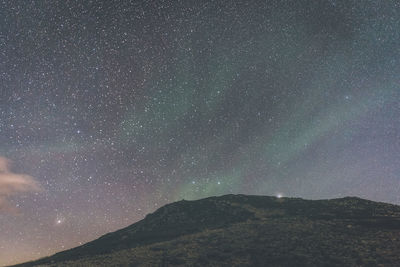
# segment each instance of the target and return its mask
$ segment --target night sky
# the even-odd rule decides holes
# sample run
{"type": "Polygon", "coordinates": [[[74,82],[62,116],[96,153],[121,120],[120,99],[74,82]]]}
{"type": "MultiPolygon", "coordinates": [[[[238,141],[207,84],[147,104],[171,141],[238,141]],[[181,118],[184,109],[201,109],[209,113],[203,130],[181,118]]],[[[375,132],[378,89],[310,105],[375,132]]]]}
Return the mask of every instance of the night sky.
{"type": "Polygon", "coordinates": [[[400,5],[398,1],[356,0],[230,1],[226,0],[92,1],[56,1],[4,0],[0,5],[0,266],[41,257],[79,245],[142,219],[146,214],[169,202],[232,193],[278,195],[315,199],[354,196],[400,204],[400,5]]]}

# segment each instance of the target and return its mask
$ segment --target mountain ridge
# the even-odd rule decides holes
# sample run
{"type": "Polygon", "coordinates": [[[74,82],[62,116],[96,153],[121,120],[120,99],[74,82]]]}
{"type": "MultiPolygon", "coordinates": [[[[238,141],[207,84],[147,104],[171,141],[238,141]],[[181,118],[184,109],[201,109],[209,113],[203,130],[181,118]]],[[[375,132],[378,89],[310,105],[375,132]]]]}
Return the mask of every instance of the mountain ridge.
{"type": "Polygon", "coordinates": [[[142,220],[122,229],[106,234],[95,240],[78,247],[57,253],[52,256],[13,266],[83,266],[93,264],[108,266],[165,266],[171,265],[214,266],[222,266],[226,263],[236,266],[259,266],[267,264],[275,266],[289,266],[295,262],[303,262],[307,265],[314,266],[328,263],[332,266],[343,264],[347,265],[370,264],[375,261],[382,262],[387,266],[392,266],[393,259],[399,260],[400,244],[400,206],[353,197],[349,197],[325,200],[307,200],[299,198],[280,198],[267,196],[235,195],[231,194],[217,197],[210,197],[198,200],[184,200],[168,204],[149,214],[142,220]],[[357,247],[350,256],[343,257],[347,252],[341,250],[339,243],[347,244],[357,247]],[[197,247],[191,253],[197,256],[186,253],[192,247],[197,247]],[[388,245],[383,236],[390,239],[392,244],[388,245]],[[239,236],[243,236],[243,240],[238,240],[239,236]],[[375,252],[371,254],[372,245],[375,252]],[[315,255],[323,253],[324,257],[315,255]],[[241,244],[249,244],[244,248],[241,244]],[[213,246],[212,252],[207,250],[213,246]],[[306,248],[304,252],[300,247],[306,248]]]}

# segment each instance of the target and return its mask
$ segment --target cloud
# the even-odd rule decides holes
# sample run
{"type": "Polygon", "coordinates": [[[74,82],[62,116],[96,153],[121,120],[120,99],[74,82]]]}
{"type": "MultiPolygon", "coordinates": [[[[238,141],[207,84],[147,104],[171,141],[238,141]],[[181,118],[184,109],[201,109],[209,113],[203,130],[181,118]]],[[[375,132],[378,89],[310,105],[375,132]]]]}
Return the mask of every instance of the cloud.
{"type": "Polygon", "coordinates": [[[10,169],[10,161],[6,158],[0,156],[0,211],[13,211],[16,209],[11,206],[9,202],[9,198],[22,193],[31,192],[35,192],[40,191],[40,186],[34,179],[34,178],[28,175],[13,173],[10,169]]]}

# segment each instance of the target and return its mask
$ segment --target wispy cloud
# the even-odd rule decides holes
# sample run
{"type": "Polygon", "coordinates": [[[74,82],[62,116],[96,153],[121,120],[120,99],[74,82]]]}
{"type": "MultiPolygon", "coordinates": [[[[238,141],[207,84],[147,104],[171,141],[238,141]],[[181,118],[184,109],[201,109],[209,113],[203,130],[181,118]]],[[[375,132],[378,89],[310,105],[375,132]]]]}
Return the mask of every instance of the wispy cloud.
{"type": "Polygon", "coordinates": [[[22,193],[31,192],[35,192],[40,190],[40,185],[31,176],[22,174],[14,173],[10,169],[10,161],[6,158],[0,156],[0,212],[5,211],[11,211],[16,210],[9,204],[9,198],[22,193]]]}

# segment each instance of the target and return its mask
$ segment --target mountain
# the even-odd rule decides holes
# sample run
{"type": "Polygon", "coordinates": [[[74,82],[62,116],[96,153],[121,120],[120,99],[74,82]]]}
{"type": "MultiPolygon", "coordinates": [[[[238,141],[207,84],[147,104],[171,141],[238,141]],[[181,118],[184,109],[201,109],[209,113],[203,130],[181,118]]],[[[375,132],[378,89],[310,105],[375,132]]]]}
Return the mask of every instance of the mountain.
{"type": "Polygon", "coordinates": [[[15,266],[380,266],[397,266],[400,261],[400,206],[375,202],[354,197],[326,200],[306,200],[298,198],[280,198],[264,196],[231,195],[191,201],[180,201],[164,206],[137,223],[115,232],[104,235],[98,239],[81,246],[61,252],[49,257],[15,266]]]}

